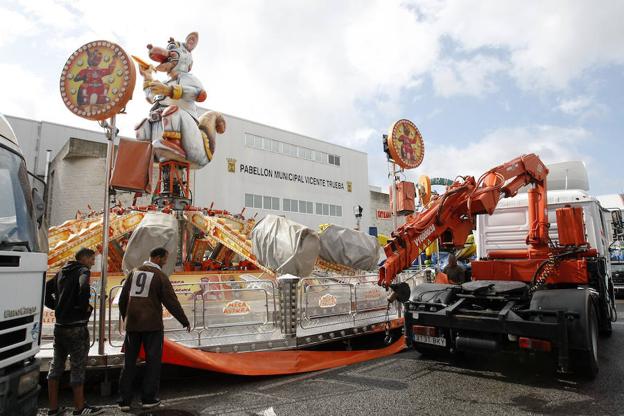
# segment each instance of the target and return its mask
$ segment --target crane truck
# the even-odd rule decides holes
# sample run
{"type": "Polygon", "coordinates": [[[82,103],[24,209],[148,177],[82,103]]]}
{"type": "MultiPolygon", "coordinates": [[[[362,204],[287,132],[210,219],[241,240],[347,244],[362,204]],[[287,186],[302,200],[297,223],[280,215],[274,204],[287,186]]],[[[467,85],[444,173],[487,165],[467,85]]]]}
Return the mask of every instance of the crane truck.
{"type": "Polygon", "coordinates": [[[518,354],[529,351],[551,354],[562,372],[575,372],[594,379],[598,372],[598,334],[608,336],[611,332],[611,323],[616,317],[613,289],[610,273],[608,252],[590,244],[585,226],[591,222],[591,227],[604,227],[604,221],[586,218],[582,207],[565,204],[555,210],[558,238],[551,238],[549,231],[547,180],[548,169],[536,154],[527,154],[491,169],[476,180],[471,176],[461,177],[448,187],[444,194],[430,201],[426,207],[393,232],[392,238],[384,248],[387,258],[379,271],[379,284],[392,291],[391,297],[403,303],[405,314],[405,332],[407,345],[423,353],[478,351],[505,351],[518,354]],[[492,215],[501,199],[513,197],[526,185],[528,215],[526,240],[523,248],[492,250],[472,263],[472,281],[461,284],[424,283],[411,286],[406,283],[393,283],[395,276],[407,267],[433,241],[438,240],[441,246],[450,249],[461,247],[475,227],[477,216],[484,214],[492,215]]]}
{"type": "Polygon", "coordinates": [[[43,218],[43,200],[31,188],[25,161],[16,137],[5,117],[0,114],[0,188],[2,197],[0,199],[0,415],[37,415],[37,398],[39,390],[39,362],[35,357],[39,349],[45,272],[47,268],[47,254],[39,232],[43,218]]]}

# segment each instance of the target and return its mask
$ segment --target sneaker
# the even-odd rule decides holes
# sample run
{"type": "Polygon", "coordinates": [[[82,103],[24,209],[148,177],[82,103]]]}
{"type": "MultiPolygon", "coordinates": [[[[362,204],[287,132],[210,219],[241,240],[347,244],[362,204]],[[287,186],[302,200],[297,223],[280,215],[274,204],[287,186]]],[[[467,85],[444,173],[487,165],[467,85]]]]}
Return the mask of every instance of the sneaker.
{"type": "Polygon", "coordinates": [[[59,407],[58,409],[52,410],[53,409],[48,410],[47,415],[48,416],[59,416],[64,415],[66,408],[64,407],[59,407]]]}
{"type": "Polygon", "coordinates": [[[92,406],[85,404],[84,408],[81,410],[75,410],[71,413],[74,415],[95,415],[100,414],[104,412],[104,409],[97,407],[92,406]]]}
{"type": "Polygon", "coordinates": [[[159,399],[155,399],[155,400],[146,401],[142,401],[142,409],[148,409],[161,406],[161,402],[159,399]]]}
{"type": "Polygon", "coordinates": [[[128,402],[120,401],[116,404],[118,404],[119,410],[121,410],[123,412],[129,412],[131,409],[131,404],[128,402]]]}

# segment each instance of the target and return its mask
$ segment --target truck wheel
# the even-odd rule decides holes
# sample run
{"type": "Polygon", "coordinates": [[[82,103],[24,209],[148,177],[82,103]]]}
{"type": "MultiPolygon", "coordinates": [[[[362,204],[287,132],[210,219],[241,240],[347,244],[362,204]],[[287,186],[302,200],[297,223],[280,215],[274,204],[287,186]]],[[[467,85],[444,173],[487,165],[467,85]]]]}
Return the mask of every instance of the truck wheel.
{"type": "Polygon", "coordinates": [[[586,351],[576,351],[572,358],[576,368],[576,372],[580,375],[589,379],[594,379],[598,373],[599,368],[598,363],[598,323],[595,309],[591,301],[589,301],[587,306],[588,308],[586,333],[588,350],[586,351]]]}
{"type": "Polygon", "coordinates": [[[600,336],[607,338],[611,336],[612,334],[612,323],[609,317],[607,317],[606,320],[605,324],[603,326],[600,330],[600,336]]]}

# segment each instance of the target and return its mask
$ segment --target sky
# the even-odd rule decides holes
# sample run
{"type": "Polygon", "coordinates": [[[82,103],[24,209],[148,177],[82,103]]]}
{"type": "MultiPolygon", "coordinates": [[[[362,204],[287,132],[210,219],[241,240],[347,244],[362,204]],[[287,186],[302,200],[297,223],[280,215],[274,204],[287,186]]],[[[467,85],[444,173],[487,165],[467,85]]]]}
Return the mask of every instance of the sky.
{"type": "MultiPolygon", "coordinates": [[[[64,63],[73,51],[89,41],[104,39],[115,42],[131,54],[147,57],[147,43],[164,46],[170,36],[182,41],[190,31],[200,33],[192,72],[202,81],[208,95],[204,104],[207,108],[368,152],[369,184],[387,187],[387,165],[381,138],[395,120],[407,117],[419,127],[425,142],[425,159],[420,167],[405,173],[413,181],[421,174],[451,178],[468,174],[477,176],[492,167],[526,153],[536,152],[546,163],[577,160],[586,162],[592,194],[624,193],[624,8],[623,1],[493,1],[295,0],[160,1],[0,0],[0,80],[0,113],[55,122],[97,130],[97,123],[78,118],[65,108],[59,93],[59,77],[64,63]]],[[[123,136],[133,136],[133,125],[146,116],[149,106],[143,98],[140,79],[126,113],[117,119],[123,136]]]]}

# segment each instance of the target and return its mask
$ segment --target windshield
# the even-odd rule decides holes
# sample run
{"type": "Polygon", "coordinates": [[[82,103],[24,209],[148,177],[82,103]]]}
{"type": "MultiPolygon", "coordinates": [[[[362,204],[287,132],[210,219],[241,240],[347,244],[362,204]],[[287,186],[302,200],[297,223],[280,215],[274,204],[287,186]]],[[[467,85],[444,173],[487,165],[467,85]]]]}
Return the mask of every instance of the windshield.
{"type": "Polygon", "coordinates": [[[26,167],[22,157],[0,146],[0,251],[40,251],[36,233],[37,227],[33,212],[33,207],[26,167]]]}

